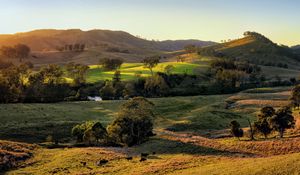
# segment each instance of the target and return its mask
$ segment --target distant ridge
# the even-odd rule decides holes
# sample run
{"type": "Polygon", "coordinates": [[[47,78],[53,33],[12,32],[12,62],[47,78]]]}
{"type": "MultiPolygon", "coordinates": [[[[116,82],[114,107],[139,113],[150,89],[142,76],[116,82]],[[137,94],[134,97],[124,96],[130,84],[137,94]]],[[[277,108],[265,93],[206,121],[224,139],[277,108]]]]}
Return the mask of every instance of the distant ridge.
{"type": "Polygon", "coordinates": [[[125,49],[138,49],[166,51],[174,51],[182,49],[185,45],[189,44],[193,44],[201,47],[211,45],[216,43],[209,41],[192,40],[156,41],[152,41],[139,38],[132,35],[126,32],[120,31],[102,30],[98,30],[83,31],[79,29],[60,30],[50,29],[42,29],[28,32],[23,32],[21,33],[0,35],[0,46],[7,45],[13,45],[19,43],[27,44],[35,51],[51,50],[55,50],[57,47],[61,47],[67,44],[83,43],[87,45],[87,47],[107,46],[124,48],[125,49]]]}

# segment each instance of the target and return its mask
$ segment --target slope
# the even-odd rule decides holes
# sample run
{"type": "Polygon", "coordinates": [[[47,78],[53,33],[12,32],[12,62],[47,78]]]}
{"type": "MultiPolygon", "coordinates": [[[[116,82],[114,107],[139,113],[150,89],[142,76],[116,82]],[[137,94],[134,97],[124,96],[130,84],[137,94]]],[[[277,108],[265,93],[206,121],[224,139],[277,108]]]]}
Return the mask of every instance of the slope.
{"type": "Polygon", "coordinates": [[[219,57],[223,57],[230,58],[242,61],[248,61],[252,63],[261,65],[279,67],[287,67],[297,69],[299,69],[300,61],[300,57],[296,54],[294,52],[291,48],[284,46],[278,45],[274,43],[270,40],[264,36],[258,33],[252,32],[244,32],[244,38],[233,40],[229,42],[223,43],[216,45],[207,47],[200,49],[199,53],[203,55],[207,55],[219,57]]]}

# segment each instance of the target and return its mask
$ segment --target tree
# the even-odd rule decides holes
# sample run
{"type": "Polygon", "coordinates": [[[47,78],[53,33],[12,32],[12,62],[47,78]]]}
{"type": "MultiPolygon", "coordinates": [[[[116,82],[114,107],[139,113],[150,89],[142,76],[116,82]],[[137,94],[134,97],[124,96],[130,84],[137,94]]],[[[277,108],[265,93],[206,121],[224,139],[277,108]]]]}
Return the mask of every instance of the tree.
{"type": "Polygon", "coordinates": [[[115,58],[117,59],[102,58],[104,59],[100,59],[99,64],[106,70],[115,70],[120,68],[124,61],[121,59],[115,58]]]}
{"type": "Polygon", "coordinates": [[[291,102],[293,107],[297,107],[299,110],[300,102],[300,85],[295,86],[292,90],[292,91],[290,99],[291,102]]]}
{"type": "Polygon", "coordinates": [[[160,61],[161,57],[159,56],[152,56],[154,57],[149,57],[145,58],[142,62],[144,65],[144,67],[149,69],[151,73],[152,77],[153,75],[153,68],[157,66],[160,61]]]}
{"type": "Polygon", "coordinates": [[[99,140],[106,140],[107,138],[107,132],[100,122],[95,122],[87,121],[87,122],[80,124],[77,125],[72,128],[72,135],[76,137],[77,142],[79,142],[79,143],[84,141],[88,143],[90,145],[94,143],[94,142],[99,143],[99,140]]]}
{"type": "Polygon", "coordinates": [[[169,90],[170,89],[168,85],[165,81],[165,79],[161,76],[157,74],[153,75],[155,76],[147,77],[144,86],[145,94],[151,96],[162,96],[166,94],[168,94],[169,90]]]}
{"type": "Polygon", "coordinates": [[[53,64],[51,64],[46,66],[45,66],[41,68],[41,70],[37,73],[39,73],[42,79],[43,83],[50,84],[60,84],[65,82],[64,76],[63,78],[64,73],[61,67],[57,65],[53,64]]]}
{"type": "Polygon", "coordinates": [[[247,119],[249,125],[250,131],[250,140],[254,140],[254,130],[251,123],[250,119],[247,119]]]}
{"type": "Polygon", "coordinates": [[[117,117],[108,127],[108,132],[110,137],[118,144],[129,146],[142,143],[148,139],[149,137],[153,135],[153,122],[154,118],[153,107],[153,103],[142,97],[135,97],[122,105],[117,117]]]}
{"type": "Polygon", "coordinates": [[[100,122],[96,122],[92,127],[91,130],[92,130],[97,142],[98,143],[100,139],[105,140],[107,137],[107,132],[105,127],[103,127],[103,126],[100,122]]]}
{"type": "Polygon", "coordinates": [[[113,99],[115,97],[116,91],[114,87],[113,88],[113,83],[110,81],[106,81],[106,82],[105,86],[101,88],[99,92],[102,99],[105,100],[113,99]]]}
{"type": "Polygon", "coordinates": [[[282,138],[285,131],[287,129],[293,128],[295,125],[295,120],[292,114],[290,107],[284,107],[276,111],[276,112],[274,116],[270,118],[269,122],[270,122],[271,127],[275,130],[279,132],[280,139],[281,138],[282,138]]]}
{"type": "Polygon", "coordinates": [[[233,136],[238,138],[239,141],[241,136],[242,137],[243,137],[243,133],[244,133],[242,129],[240,128],[240,124],[236,121],[231,121],[230,124],[230,129],[233,136]]]}
{"type": "Polygon", "coordinates": [[[26,46],[28,45],[20,44],[18,44],[14,46],[16,53],[15,52],[16,59],[17,57],[20,61],[21,63],[23,59],[28,58],[31,50],[30,47],[26,46]]]}
{"type": "Polygon", "coordinates": [[[260,114],[257,115],[257,120],[254,124],[254,127],[256,131],[262,133],[267,139],[267,137],[272,131],[273,130],[269,123],[270,118],[275,114],[275,109],[269,106],[268,106],[261,109],[260,114]]]}
{"type": "Polygon", "coordinates": [[[76,125],[73,127],[71,132],[73,133],[71,134],[77,138],[77,142],[83,142],[84,139],[83,138],[85,133],[88,129],[93,128],[91,127],[95,124],[94,123],[89,121],[81,124],[76,125]]]}
{"type": "Polygon", "coordinates": [[[185,57],[183,56],[179,56],[181,55],[177,56],[177,62],[184,62],[185,61],[185,57]]]}
{"type": "Polygon", "coordinates": [[[170,75],[171,74],[175,67],[172,65],[168,65],[164,68],[164,72],[168,75],[170,75]]]}
{"type": "Polygon", "coordinates": [[[68,73],[68,76],[72,78],[73,80],[74,85],[77,86],[78,86],[86,82],[86,74],[89,68],[89,67],[85,65],[72,63],[68,63],[66,66],[66,69],[68,73]]]}
{"type": "Polygon", "coordinates": [[[80,47],[80,51],[82,51],[82,53],[85,49],[86,48],[85,44],[81,44],[80,47]]]}
{"type": "Polygon", "coordinates": [[[114,75],[112,79],[113,79],[113,84],[115,84],[121,82],[121,73],[118,69],[117,71],[115,71],[114,75]]]}
{"type": "Polygon", "coordinates": [[[16,56],[16,51],[14,47],[6,46],[2,46],[1,49],[1,53],[2,55],[7,57],[10,58],[15,58],[16,56]]]}

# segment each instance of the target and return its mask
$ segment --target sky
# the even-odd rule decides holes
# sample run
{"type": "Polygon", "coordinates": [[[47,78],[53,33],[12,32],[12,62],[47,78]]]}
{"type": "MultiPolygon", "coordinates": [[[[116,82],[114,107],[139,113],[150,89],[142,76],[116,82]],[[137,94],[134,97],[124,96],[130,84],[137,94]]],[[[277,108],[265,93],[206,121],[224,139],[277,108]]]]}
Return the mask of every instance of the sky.
{"type": "Polygon", "coordinates": [[[300,1],[296,0],[71,0],[49,0],[45,1],[37,0],[0,0],[0,21],[1,19],[0,33],[5,34],[9,34],[29,31],[37,29],[80,29],[84,30],[99,29],[121,30],[143,38],[159,40],[193,39],[208,40],[219,42],[225,39],[235,39],[241,37],[244,31],[255,31],[263,34],[275,42],[281,44],[292,46],[300,43],[300,1]]]}

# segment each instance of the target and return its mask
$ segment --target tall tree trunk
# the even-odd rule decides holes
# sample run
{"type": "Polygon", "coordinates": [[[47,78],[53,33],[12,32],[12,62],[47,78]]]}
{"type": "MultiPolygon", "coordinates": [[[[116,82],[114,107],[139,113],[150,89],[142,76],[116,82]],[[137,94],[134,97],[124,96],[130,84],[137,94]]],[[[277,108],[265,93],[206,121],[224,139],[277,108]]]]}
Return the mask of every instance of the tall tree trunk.
{"type": "Polygon", "coordinates": [[[252,126],[250,119],[247,119],[249,124],[250,130],[250,138],[251,140],[255,140],[252,126]]]}
{"type": "Polygon", "coordinates": [[[280,138],[283,138],[284,130],[285,129],[281,128],[279,130],[280,138]]]}

